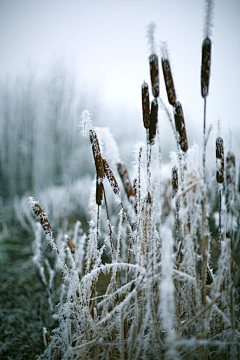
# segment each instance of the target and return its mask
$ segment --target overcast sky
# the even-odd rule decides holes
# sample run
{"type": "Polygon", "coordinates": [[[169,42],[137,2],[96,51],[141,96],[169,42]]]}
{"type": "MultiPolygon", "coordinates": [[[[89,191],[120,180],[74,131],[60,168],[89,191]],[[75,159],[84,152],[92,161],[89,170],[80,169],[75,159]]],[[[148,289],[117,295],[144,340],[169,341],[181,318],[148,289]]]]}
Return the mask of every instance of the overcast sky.
{"type": "MultiPolygon", "coordinates": [[[[202,128],[203,101],[200,95],[200,78],[201,46],[203,38],[204,4],[203,0],[91,0],[0,0],[0,78],[10,75],[16,75],[32,63],[39,71],[55,58],[62,58],[67,65],[76,72],[76,76],[85,81],[102,93],[105,107],[117,106],[134,111],[141,119],[141,85],[144,80],[149,82],[148,48],[146,36],[146,27],[152,20],[157,24],[156,43],[167,40],[177,94],[183,106],[187,128],[191,131],[196,129],[196,139],[202,128]]],[[[227,138],[230,127],[238,142],[240,131],[240,103],[239,99],[240,81],[240,0],[216,0],[214,17],[211,80],[207,111],[209,123],[215,124],[218,118],[221,118],[223,132],[227,138]]],[[[161,96],[166,99],[164,84],[162,80],[162,72],[160,72],[161,96]]]]}

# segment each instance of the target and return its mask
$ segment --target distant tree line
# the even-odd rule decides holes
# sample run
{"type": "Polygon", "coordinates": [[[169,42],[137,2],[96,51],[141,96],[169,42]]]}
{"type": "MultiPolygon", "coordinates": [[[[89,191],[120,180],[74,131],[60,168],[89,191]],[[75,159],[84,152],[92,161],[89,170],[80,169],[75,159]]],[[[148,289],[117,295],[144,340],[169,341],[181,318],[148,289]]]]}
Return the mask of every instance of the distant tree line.
{"type": "Polygon", "coordinates": [[[45,73],[40,75],[31,70],[14,79],[6,79],[0,83],[0,196],[1,202],[6,203],[16,195],[22,195],[31,189],[41,189],[50,185],[65,183],[85,174],[91,170],[88,150],[85,154],[83,141],[79,134],[78,126],[81,110],[88,108],[97,113],[98,105],[98,96],[88,96],[87,89],[83,87],[78,90],[74,75],[65,67],[61,61],[56,61],[45,73]]]}

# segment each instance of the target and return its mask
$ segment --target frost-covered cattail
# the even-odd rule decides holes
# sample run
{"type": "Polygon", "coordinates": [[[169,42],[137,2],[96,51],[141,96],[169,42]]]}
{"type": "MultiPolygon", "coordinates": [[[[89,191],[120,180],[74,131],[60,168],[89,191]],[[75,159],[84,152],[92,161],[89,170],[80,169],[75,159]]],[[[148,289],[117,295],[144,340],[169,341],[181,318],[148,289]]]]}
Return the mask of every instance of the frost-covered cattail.
{"type": "Polygon", "coordinates": [[[188,145],[187,136],[184,118],[182,107],[181,103],[178,100],[174,105],[174,114],[175,124],[176,130],[178,134],[178,141],[182,151],[185,152],[188,150],[188,145]]]}
{"type": "Polygon", "coordinates": [[[75,252],[75,246],[71,239],[68,237],[66,237],[67,242],[68,246],[69,247],[72,254],[76,253],[75,252]]]}
{"type": "Polygon", "coordinates": [[[149,57],[150,73],[152,88],[152,93],[155,98],[157,98],[159,95],[159,73],[158,56],[155,54],[151,54],[149,57]]]}
{"type": "Polygon", "coordinates": [[[149,97],[149,90],[148,85],[145,81],[142,85],[142,108],[143,120],[144,126],[146,129],[150,127],[150,114],[149,97]]]}
{"type": "Polygon", "coordinates": [[[178,170],[176,166],[175,165],[172,169],[172,196],[174,197],[178,191],[178,170]]]}
{"type": "Polygon", "coordinates": [[[117,165],[118,171],[120,176],[126,193],[129,201],[134,205],[135,203],[135,195],[127,170],[125,166],[122,162],[119,162],[117,165]]]}
{"type": "Polygon", "coordinates": [[[150,120],[149,137],[149,143],[152,145],[154,145],[155,141],[156,131],[157,127],[158,115],[158,103],[157,99],[154,99],[151,103],[151,109],[150,120]]]}
{"type": "Polygon", "coordinates": [[[150,46],[150,53],[149,60],[150,70],[150,74],[152,89],[152,93],[155,98],[159,96],[159,74],[158,57],[156,54],[156,50],[154,33],[156,28],[155,22],[154,24],[153,22],[148,25],[147,32],[148,42],[150,46]]]}
{"type": "Polygon", "coordinates": [[[216,179],[218,183],[223,183],[224,179],[224,152],[223,139],[220,137],[219,136],[216,140],[216,179]]]}
{"type": "Polygon", "coordinates": [[[52,232],[50,224],[47,216],[43,211],[43,210],[39,204],[31,197],[29,197],[28,201],[29,203],[32,207],[32,209],[37,219],[40,223],[46,235],[49,235],[51,238],[52,236],[52,232]]]}
{"type": "Polygon", "coordinates": [[[113,172],[110,167],[106,159],[103,158],[103,161],[104,171],[109,182],[113,190],[116,195],[119,195],[120,191],[120,189],[116,179],[113,172]]]}
{"type": "Polygon", "coordinates": [[[203,98],[204,98],[208,96],[210,79],[211,56],[211,39],[207,37],[207,38],[204,39],[202,46],[202,54],[201,73],[201,94],[203,98]]]}
{"type": "Polygon", "coordinates": [[[93,156],[94,158],[97,176],[96,191],[96,201],[98,205],[101,205],[103,196],[103,180],[105,176],[103,162],[100,149],[99,142],[95,130],[90,129],[92,130],[89,130],[89,135],[90,141],[92,145],[93,156]]]}
{"type": "Polygon", "coordinates": [[[211,38],[210,38],[212,34],[213,17],[214,1],[212,0],[206,0],[205,3],[205,8],[204,29],[204,39],[202,45],[202,53],[201,74],[201,94],[204,99],[208,96],[209,88],[210,77],[211,57],[211,45],[212,47],[211,38]]]}
{"type": "Polygon", "coordinates": [[[230,215],[234,216],[236,213],[236,176],[235,161],[235,157],[233,153],[229,152],[226,159],[226,203],[227,213],[230,215]]]}
{"type": "Polygon", "coordinates": [[[173,106],[176,102],[176,95],[175,88],[172,75],[170,63],[168,55],[167,47],[165,43],[164,42],[161,48],[162,56],[161,60],[163,72],[166,89],[169,103],[173,106]]]}

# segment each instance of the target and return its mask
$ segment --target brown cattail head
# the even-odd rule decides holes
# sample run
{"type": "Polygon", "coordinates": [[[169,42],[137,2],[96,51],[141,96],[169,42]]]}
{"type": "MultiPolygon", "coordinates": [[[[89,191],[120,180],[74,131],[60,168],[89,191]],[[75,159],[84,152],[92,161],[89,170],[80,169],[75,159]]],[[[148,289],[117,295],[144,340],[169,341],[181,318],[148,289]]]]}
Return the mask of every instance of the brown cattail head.
{"type": "Polygon", "coordinates": [[[149,143],[154,146],[155,140],[157,126],[158,116],[158,102],[156,98],[151,102],[151,109],[150,120],[149,137],[149,143]]]}
{"type": "Polygon", "coordinates": [[[146,129],[150,127],[150,116],[149,99],[149,90],[148,85],[145,81],[142,85],[142,106],[143,120],[144,126],[146,129]]]}
{"type": "Polygon", "coordinates": [[[186,130],[183,112],[181,103],[178,101],[177,101],[174,106],[174,113],[176,132],[177,130],[178,141],[182,151],[185,152],[188,150],[188,144],[186,130]]]}
{"type": "Polygon", "coordinates": [[[208,96],[210,77],[211,57],[211,41],[209,37],[206,37],[203,42],[202,47],[202,55],[201,74],[201,94],[203,98],[206,98],[208,96]]]}
{"type": "Polygon", "coordinates": [[[172,197],[174,197],[178,191],[178,170],[176,166],[175,165],[172,169],[172,197]]]}
{"type": "Polygon", "coordinates": [[[37,219],[40,223],[46,235],[50,235],[52,238],[52,232],[50,224],[46,214],[43,211],[41,207],[38,203],[33,201],[32,203],[31,201],[32,208],[35,215],[37,219]]]}
{"type": "Polygon", "coordinates": [[[111,186],[113,190],[116,195],[119,195],[120,191],[118,184],[113,172],[110,167],[106,159],[103,158],[102,160],[103,160],[104,171],[111,186]]]}
{"type": "Polygon", "coordinates": [[[51,336],[49,332],[47,332],[45,334],[45,338],[48,345],[51,341],[51,336]]]}
{"type": "Polygon", "coordinates": [[[152,93],[155,98],[157,98],[159,95],[159,73],[158,58],[156,54],[151,54],[149,57],[150,70],[150,74],[152,87],[152,93]]]}
{"type": "Polygon", "coordinates": [[[74,244],[69,237],[66,238],[68,246],[69,247],[72,254],[76,253],[75,252],[75,245],[74,244]]]}
{"type": "Polygon", "coordinates": [[[99,144],[96,132],[93,130],[89,130],[89,135],[90,141],[92,145],[93,156],[94,158],[97,176],[96,187],[96,204],[101,205],[103,197],[103,190],[104,192],[103,185],[103,180],[105,176],[103,162],[102,158],[99,144]]]}
{"type": "Polygon", "coordinates": [[[122,162],[119,162],[117,165],[118,171],[120,176],[126,193],[129,201],[134,205],[135,203],[135,195],[127,170],[125,166],[122,162]]]}
{"type": "Polygon", "coordinates": [[[96,201],[97,205],[101,205],[102,203],[104,191],[103,182],[101,178],[96,178],[96,201]]]}
{"type": "Polygon", "coordinates": [[[90,141],[92,145],[93,156],[94,158],[97,175],[97,177],[103,179],[105,175],[104,173],[104,169],[103,164],[101,153],[99,143],[96,132],[93,130],[89,130],[89,135],[90,141]]]}
{"type": "Polygon", "coordinates": [[[226,203],[227,213],[232,215],[233,217],[236,213],[236,178],[235,161],[235,157],[233,153],[229,152],[226,159],[226,203]]]}
{"type": "Polygon", "coordinates": [[[137,196],[137,187],[138,185],[137,180],[135,177],[133,180],[133,188],[135,196],[137,196]]]}
{"type": "Polygon", "coordinates": [[[224,181],[224,152],[223,139],[220,137],[219,136],[216,140],[216,179],[218,183],[223,183],[224,181]]]}
{"type": "Polygon", "coordinates": [[[162,60],[162,66],[165,83],[168,99],[169,103],[173,106],[176,102],[176,94],[173,79],[170,64],[169,59],[167,58],[162,57],[161,62],[162,60]]]}

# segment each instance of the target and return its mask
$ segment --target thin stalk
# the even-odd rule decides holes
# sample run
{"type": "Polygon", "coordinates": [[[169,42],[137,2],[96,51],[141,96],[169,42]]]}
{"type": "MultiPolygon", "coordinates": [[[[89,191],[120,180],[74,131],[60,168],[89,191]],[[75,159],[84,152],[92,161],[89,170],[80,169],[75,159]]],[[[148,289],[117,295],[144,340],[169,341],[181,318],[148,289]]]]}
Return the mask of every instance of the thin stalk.
{"type": "Polygon", "coordinates": [[[206,162],[206,143],[205,139],[206,133],[206,98],[204,98],[204,116],[203,137],[203,191],[202,212],[202,228],[203,244],[202,257],[203,255],[202,276],[202,301],[204,308],[206,305],[206,274],[207,270],[208,254],[208,236],[206,232],[206,168],[205,170],[206,162]]]}

